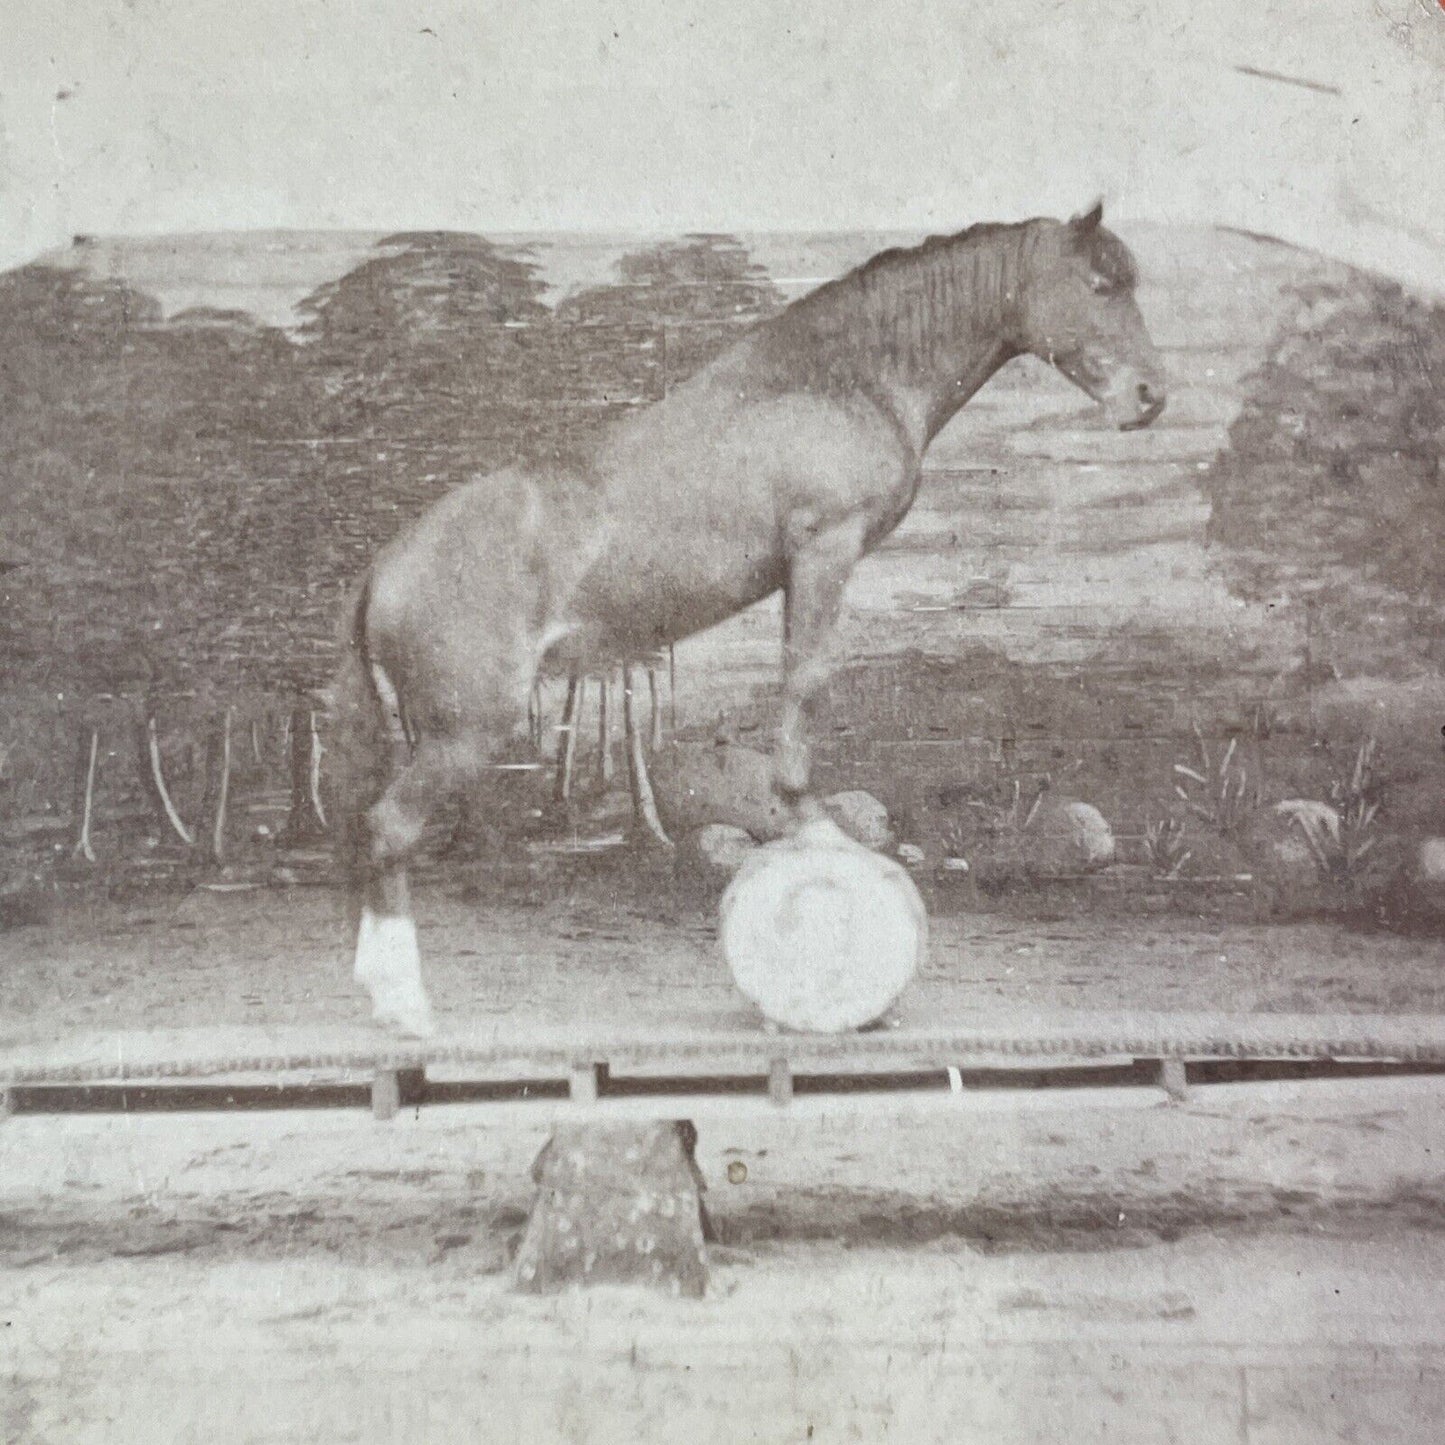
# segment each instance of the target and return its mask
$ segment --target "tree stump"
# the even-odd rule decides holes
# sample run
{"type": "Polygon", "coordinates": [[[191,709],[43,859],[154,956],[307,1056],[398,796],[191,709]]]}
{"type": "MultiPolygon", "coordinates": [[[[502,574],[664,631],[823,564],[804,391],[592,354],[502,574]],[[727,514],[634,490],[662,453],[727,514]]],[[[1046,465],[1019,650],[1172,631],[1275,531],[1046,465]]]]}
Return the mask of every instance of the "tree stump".
{"type": "Polygon", "coordinates": [[[95,790],[99,761],[99,745],[100,735],[98,727],[83,727],[80,732],[74,790],[75,794],[74,815],[76,819],[76,836],[71,855],[92,863],[97,861],[92,842],[95,790]]]}
{"type": "Polygon", "coordinates": [[[571,798],[579,728],[586,690],[586,676],[575,671],[569,678],[562,719],[558,727],[559,734],[553,792],[553,802],[558,805],[567,805],[571,798]]]}
{"type": "Polygon", "coordinates": [[[219,865],[225,863],[229,804],[234,763],[232,730],[233,708],[225,707],[208,739],[206,761],[206,785],[204,807],[210,822],[209,848],[211,860],[219,865]]]}
{"type": "Polygon", "coordinates": [[[315,709],[297,707],[292,710],[287,730],[290,765],[290,805],[285,837],[291,842],[302,842],[326,835],[327,822],[320,794],[322,748],[315,709]]]}
{"type": "Polygon", "coordinates": [[[181,818],[164,776],[161,745],[155,715],[150,715],[138,727],[138,741],[141,758],[141,772],[158,819],[164,827],[169,827],[187,848],[194,847],[194,835],[181,818]]]}
{"type": "Polygon", "coordinates": [[[696,1133],[689,1122],[573,1123],[559,1125],[532,1168],[539,1190],[515,1264],[516,1288],[531,1293],[555,1292],[570,1284],[639,1283],[700,1299],[708,1280],[705,1241],[706,1218],[698,1192],[704,1186],[691,1151],[696,1133]]]}

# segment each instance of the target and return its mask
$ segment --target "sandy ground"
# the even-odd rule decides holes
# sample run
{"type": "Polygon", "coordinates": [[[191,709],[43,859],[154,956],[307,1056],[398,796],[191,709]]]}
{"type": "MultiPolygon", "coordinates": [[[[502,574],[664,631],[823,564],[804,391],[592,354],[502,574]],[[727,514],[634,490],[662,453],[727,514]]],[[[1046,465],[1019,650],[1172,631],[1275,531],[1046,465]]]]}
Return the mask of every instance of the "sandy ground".
{"type": "MultiPolygon", "coordinates": [[[[1434,1078],[1210,1088],[1187,1104],[1114,1111],[1086,1105],[929,1119],[736,1122],[706,1126],[698,1149],[719,1231],[709,1298],[699,1305],[625,1289],[536,1301],[511,1294],[505,1269],[530,1204],[535,1127],[459,1125],[440,1107],[385,1125],[355,1113],[13,1118],[0,1127],[0,1437],[7,1441],[669,1441],[1232,1442],[1427,1441],[1445,1405],[1445,1091],[1434,1078]]],[[[1442,1007],[1438,942],[1350,934],[1336,928],[1082,917],[1046,921],[971,914],[936,917],[932,960],[903,1006],[913,1019],[994,1007],[1424,1011],[1442,1007]]],[[[354,1019],[362,1005],[347,977],[336,899],[321,889],[101,903],[0,937],[0,1031],[12,1042],[81,1028],[354,1019]]],[[[583,887],[561,901],[470,902],[435,884],[420,899],[433,984],[444,1019],[499,1013],[683,1022],[737,1007],[715,956],[708,912],[643,888],[583,887]]]]}
{"type": "Polygon", "coordinates": [[[530,1129],[456,1128],[440,1109],[384,1126],[363,1115],[13,1119],[0,1132],[0,1411],[6,1441],[956,1441],[1425,1442],[1444,1403],[1445,1101],[1434,1080],[1276,1086],[1266,1095],[1211,1091],[1208,1103],[1124,1112],[1079,1108],[923,1122],[717,1125],[704,1131],[699,1153],[719,1231],[709,1297],[699,1304],[623,1289],[537,1300],[509,1293],[504,1265],[531,1198],[526,1169],[542,1135],[530,1129]],[[742,1162],[747,1179],[730,1184],[726,1165],[742,1162]]]}
{"type": "MultiPolygon", "coordinates": [[[[1430,1012],[1445,1008],[1441,939],[1359,933],[1326,923],[1269,926],[1173,915],[1154,918],[1073,914],[1044,919],[953,911],[937,897],[931,903],[931,957],[901,1003],[902,1021],[941,1024],[983,1011],[1132,1010],[1330,1012],[1430,1012]]],[[[349,942],[338,897],[325,888],[226,893],[197,891],[131,903],[98,903],[61,913],[53,925],[0,933],[0,1043],[51,1038],[68,1030],[360,1021],[366,1009],[349,975],[349,942]]],[[[427,977],[442,1024],[502,1015],[555,1024],[584,1017],[601,1025],[639,1023],[675,1026],[747,1016],[716,953],[714,913],[667,885],[614,866],[590,878],[544,882],[476,902],[458,880],[421,889],[417,905],[427,977]]]]}

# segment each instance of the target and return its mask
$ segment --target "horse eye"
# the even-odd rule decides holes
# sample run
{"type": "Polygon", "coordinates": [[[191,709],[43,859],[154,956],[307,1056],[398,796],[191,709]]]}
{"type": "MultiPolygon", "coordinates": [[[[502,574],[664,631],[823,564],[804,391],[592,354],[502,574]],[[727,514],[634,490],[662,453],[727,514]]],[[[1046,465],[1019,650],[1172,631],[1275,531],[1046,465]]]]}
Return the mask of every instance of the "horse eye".
{"type": "Polygon", "coordinates": [[[1090,286],[1092,291],[1097,294],[1106,294],[1113,289],[1113,283],[1109,278],[1094,272],[1090,277],[1090,286]]]}

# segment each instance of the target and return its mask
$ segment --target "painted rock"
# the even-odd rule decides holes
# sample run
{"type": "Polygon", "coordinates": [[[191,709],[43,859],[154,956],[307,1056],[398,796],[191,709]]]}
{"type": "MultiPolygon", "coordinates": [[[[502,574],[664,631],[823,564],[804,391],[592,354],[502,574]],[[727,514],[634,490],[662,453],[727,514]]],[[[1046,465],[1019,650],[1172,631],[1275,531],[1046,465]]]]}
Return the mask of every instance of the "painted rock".
{"type": "Polygon", "coordinates": [[[848,790],[833,794],[822,800],[822,806],[827,815],[848,836],[865,847],[881,852],[891,850],[895,840],[887,809],[875,796],[863,790],[848,790]]]}
{"type": "Polygon", "coordinates": [[[760,846],[746,830],[727,824],[708,824],[682,837],[678,842],[682,852],[681,861],[692,866],[705,877],[717,884],[731,879],[749,856],[760,846]]]}
{"type": "Polygon", "coordinates": [[[660,820],[670,836],[677,838],[714,823],[741,829],[762,841],[781,837],[788,827],[789,815],[772,790],[772,759],[761,751],[730,743],[677,744],[659,751],[650,761],[650,774],[660,820]]]}

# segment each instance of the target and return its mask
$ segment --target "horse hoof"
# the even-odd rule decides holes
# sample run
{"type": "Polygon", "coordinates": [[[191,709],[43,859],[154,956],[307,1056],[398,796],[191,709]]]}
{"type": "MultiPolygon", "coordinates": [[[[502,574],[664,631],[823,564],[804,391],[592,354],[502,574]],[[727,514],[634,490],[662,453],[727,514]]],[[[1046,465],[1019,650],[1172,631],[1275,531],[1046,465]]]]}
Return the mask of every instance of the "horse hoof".
{"type": "Polygon", "coordinates": [[[424,999],[418,1001],[377,1004],[373,1012],[373,1019],[375,1023],[389,1032],[403,1037],[419,1039],[431,1038],[436,1032],[435,1018],[428,1002],[424,999]]]}
{"type": "Polygon", "coordinates": [[[786,832],[793,833],[822,817],[826,816],[821,799],[815,794],[805,792],[791,795],[779,795],[786,812],[786,832]]]}
{"type": "Polygon", "coordinates": [[[353,977],[366,988],[373,1001],[373,1019],[383,1027],[408,1037],[429,1038],[435,1031],[435,1022],[422,983],[415,925],[408,916],[379,917],[365,909],[360,922],[353,977]]]}

